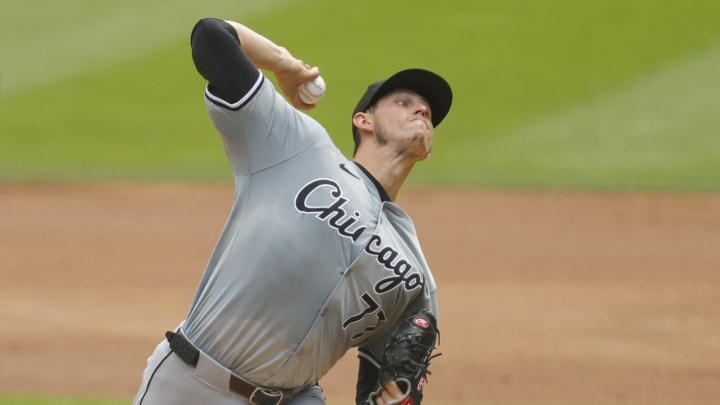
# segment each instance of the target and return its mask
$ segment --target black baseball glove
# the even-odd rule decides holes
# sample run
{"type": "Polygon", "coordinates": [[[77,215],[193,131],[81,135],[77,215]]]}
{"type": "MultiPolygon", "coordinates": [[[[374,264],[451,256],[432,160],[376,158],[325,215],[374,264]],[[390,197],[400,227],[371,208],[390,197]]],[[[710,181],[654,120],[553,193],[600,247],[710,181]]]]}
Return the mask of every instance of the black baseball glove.
{"type": "Polygon", "coordinates": [[[394,380],[403,393],[402,398],[390,402],[385,405],[420,405],[423,397],[422,389],[427,380],[426,375],[431,373],[428,369],[431,359],[440,355],[431,356],[434,349],[439,333],[436,320],[432,313],[426,310],[422,309],[405,319],[398,327],[387,345],[382,359],[377,386],[375,392],[371,393],[366,403],[370,405],[376,405],[376,399],[382,391],[385,384],[394,380]]]}

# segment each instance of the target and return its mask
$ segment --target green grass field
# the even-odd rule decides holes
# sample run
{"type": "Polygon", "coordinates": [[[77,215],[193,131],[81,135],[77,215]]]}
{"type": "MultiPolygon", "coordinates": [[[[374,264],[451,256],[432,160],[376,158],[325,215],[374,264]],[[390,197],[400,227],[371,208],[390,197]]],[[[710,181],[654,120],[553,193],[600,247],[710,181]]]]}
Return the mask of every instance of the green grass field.
{"type": "Polygon", "coordinates": [[[221,146],[203,109],[201,79],[195,72],[189,56],[188,36],[194,22],[203,15],[239,19],[293,51],[295,55],[321,68],[328,85],[327,97],[312,114],[325,125],[344,153],[350,154],[349,114],[366,84],[405,67],[420,66],[440,71],[454,85],[455,104],[446,122],[438,130],[433,158],[419,165],[410,180],[415,183],[487,186],[705,190],[720,190],[720,115],[714,112],[720,104],[720,3],[709,0],[593,0],[580,3],[569,0],[457,1],[443,3],[367,1],[349,13],[343,1],[289,1],[242,2],[130,1],[108,5],[88,0],[50,3],[8,0],[0,19],[0,179],[157,179],[224,180],[230,178],[221,146]]]}
{"type": "MultiPolygon", "coordinates": [[[[430,160],[417,165],[411,183],[495,187],[720,191],[720,23],[720,2],[709,0],[516,0],[394,1],[366,0],[349,8],[346,2],[326,0],[203,1],[137,0],[110,3],[87,0],[46,1],[4,0],[0,21],[0,181],[125,179],[231,181],[221,144],[205,114],[202,97],[204,83],[193,69],[189,52],[189,32],[197,19],[208,16],[240,20],[288,48],[298,57],[320,67],[329,92],[312,115],[325,125],[345,154],[351,154],[350,112],[367,84],[405,67],[425,67],[442,73],[453,85],[456,104],[436,135],[436,147],[430,160]]],[[[63,404],[115,405],[122,401],[0,396],[0,403],[16,405],[63,404]]]]}

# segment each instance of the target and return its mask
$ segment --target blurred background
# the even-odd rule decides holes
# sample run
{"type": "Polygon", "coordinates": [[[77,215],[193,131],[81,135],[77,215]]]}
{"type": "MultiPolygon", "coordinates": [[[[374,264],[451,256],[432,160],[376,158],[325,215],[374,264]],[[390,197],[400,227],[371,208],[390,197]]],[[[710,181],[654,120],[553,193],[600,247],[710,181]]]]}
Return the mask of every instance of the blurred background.
{"type": "Polygon", "coordinates": [[[291,50],[296,57],[319,67],[329,87],[325,98],[311,114],[325,125],[344,153],[351,154],[350,114],[366,85],[407,67],[424,67],[441,73],[453,86],[456,101],[448,118],[438,130],[433,158],[419,166],[410,179],[412,183],[567,188],[715,190],[720,186],[720,114],[716,114],[720,103],[720,3],[709,0],[544,0],[366,1],[350,4],[338,1],[282,0],[246,1],[129,0],[124,2],[69,0],[61,2],[33,0],[4,0],[0,17],[0,180],[137,178],[229,180],[227,165],[202,103],[203,81],[193,68],[189,50],[189,34],[197,19],[208,16],[241,21],[291,50]]]}

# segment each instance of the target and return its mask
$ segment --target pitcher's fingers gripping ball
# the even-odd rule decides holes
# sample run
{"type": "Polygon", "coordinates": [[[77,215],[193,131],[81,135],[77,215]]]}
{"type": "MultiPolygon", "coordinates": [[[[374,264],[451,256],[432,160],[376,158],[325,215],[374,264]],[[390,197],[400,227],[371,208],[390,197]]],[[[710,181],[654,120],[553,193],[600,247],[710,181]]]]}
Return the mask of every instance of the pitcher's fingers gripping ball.
{"type": "Polygon", "coordinates": [[[431,359],[440,355],[431,356],[439,334],[435,317],[428,311],[423,309],[408,317],[398,328],[385,349],[379,373],[378,389],[370,395],[367,401],[367,405],[376,405],[378,396],[382,396],[383,386],[394,380],[402,392],[401,398],[390,401],[380,401],[388,405],[420,405],[423,397],[423,387],[426,381],[426,375],[430,373],[428,369],[431,359]]]}
{"type": "Polygon", "coordinates": [[[325,94],[326,86],[324,79],[320,76],[312,81],[306,83],[300,87],[299,92],[299,97],[302,102],[309,105],[317,103],[325,94]]]}

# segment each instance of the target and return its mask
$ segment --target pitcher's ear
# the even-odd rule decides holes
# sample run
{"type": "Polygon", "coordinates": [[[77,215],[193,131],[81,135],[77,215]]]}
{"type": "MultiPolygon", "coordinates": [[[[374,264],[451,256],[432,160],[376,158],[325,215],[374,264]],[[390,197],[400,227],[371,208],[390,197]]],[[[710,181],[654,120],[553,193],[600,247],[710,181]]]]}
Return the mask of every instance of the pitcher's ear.
{"type": "Polygon", "coordinates": [[[354,126],[358,128],[358,130],[372,131],[372,117],[366,112],[357,112],[353,117],[353,122],[354,126]]]}

